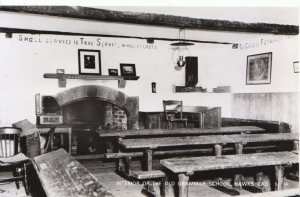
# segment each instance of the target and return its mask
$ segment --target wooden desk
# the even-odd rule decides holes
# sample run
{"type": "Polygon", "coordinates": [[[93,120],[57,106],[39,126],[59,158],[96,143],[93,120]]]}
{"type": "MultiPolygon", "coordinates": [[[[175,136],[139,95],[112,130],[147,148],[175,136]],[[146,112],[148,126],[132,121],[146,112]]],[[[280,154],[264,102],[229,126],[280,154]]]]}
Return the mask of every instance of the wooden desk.
{"type": "MultiPolygon", "coordinates": [[[[62,135],[67,134],[68,136],[68,151],[70,155],[72,152],[72,128],[70,127],[61,127],[57,126],[55,130],[54,134],[59,134],[60,136],[61,141],[60,145],[63,146],[64,144],[64,136],[62,135]]],[[[44,127],[40,127],[38,128],[41,135],[44,135],[48,133],[50,129],[51,128],[44,127]]],[[[53,150],[53,141],[51,144],[51,150],[53,150]]]]}
{"type": "MultiPolygon", "coordinates": [[[[199,157],[189,158],[171,159],[161,160],[161,164],[172,173],[176,174],[178,177],[179,188],[178,192],[180,197],[188,197],[188,186],[189,176],[193,175],[195,172],[199,172],[215,170],[246,168],[268,166],[275,166],[276,182],[276,190],[283,190],[283,179],[284,169],[283,165],[289,166],[292,164],[298,164],[298,155],[292,152],[272,152],[270,153],[262,153],[239,155],[229,155],[218,157],[215,156],[211,157],[199,157]]],[[[168,196],[168,188],[163,188],[166,193],[165,197],[168,196]]],[[[167,187],[165,184],[162,185],[167,187]]]]}
{"type": "Polygon", "coordinates": [[[63,149],[60,149],[55,151],[38,156],[32,159],[33,165],[45,192],[48,197],[56,197],[85,196],[114,197],[89,171],[63,149]]]}
{"type": "Polygon", "coordinates": [[[266,130],[255,126],[235,126],[233,127],[224,127],[212,129],[190,128],[170,129],[172,130],[164,129],[150,129],[128,130],[122,130],[124,131],[117,130],[113,131],[111,130],[103,132],[104,131],[98,131],[99,137],[103,138],[107,138],[107,153],[112,152],[118,150],[118,141],[122,140],[122,138],[142,138],[157,137],[188,136],[211,135],[222,135],[233,134],[256,133],[264,133],[266,130]]]}
{"type": "Polygon", "coordinates": [[[113,138],[128,138],[149,137],[154,137],[175,136],[186,136],[195,135],[193,136],[200,135],[223,135],[232,134],[253,133],[264,133],[265,131],[266,130],[255,126],[234,126],[232,127],[224,127],[212,129],[189,128],[171,129],[173,130],[163,129],[148,129],[130,130],[126,130],[122,131],[118,130],[114,131],[108,131],[100,133],[99,131],[99,135],[100,137],[113,138]]]}
{"type": "MultiPolygon", "coordinates": [[[[146,169],[152,170],[152,164],[153,150],[160,148],[170,148],[175,147],[175,148],[187,146],[213,145],[214,147],[216,156],[220,156],[222,153],[222,146],[226,144],[235,144],[237,154],[242,154],[243,145],[249,143],[272,142],[285,142],[287,141],[294,142],[294,144],[298,143],[299,139],[298,134],[294,133],[283,133],[279,134],[255,134],[233,135],[216,135],[179,137],[150,138],[138,139],[125,139],[120,141],[120,145],[129,150],[134,149],[144,149],[144,154],[146,169]]],[[[298,149],[298,146],[294,145],[294,149],[298,149]]],[[[187,152],[190,150],[186,150],[187,152]]]]}

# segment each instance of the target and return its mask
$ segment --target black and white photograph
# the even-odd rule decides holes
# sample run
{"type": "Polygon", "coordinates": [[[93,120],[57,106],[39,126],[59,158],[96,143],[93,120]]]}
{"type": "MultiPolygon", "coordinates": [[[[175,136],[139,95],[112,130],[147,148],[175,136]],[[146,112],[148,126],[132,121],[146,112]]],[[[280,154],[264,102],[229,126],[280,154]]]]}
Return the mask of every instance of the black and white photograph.
{"type": "Polygon", "coordinates": [[[101,1],[91,0],[86,2],[57,0],[45,2],[0,0],[0,197],[226,197],[230,196],[253,197],[299,197],[299,127],[300,113],[299,37],[300,7],[296,0],[281,1],[277,0],[211,1],[187,1],[173,0],[147,1],[101,1]]]}
{"type": "Polygon", "coordinates": [[[78,52],[79,74],[97,75],[101,75],[101,55],[100,50],[91,50],[79,49],[78,52]]]}
{"type": "Polygon", "coordinates": [[[118,69],[108,69],[109,75],[110,76],[118,76],[118,69]]]}
{"type": "Polygon", "coordinates": [[[135,64],[120,64],[121,76],[136,76],[136,73],[135,64]]]}
{"type": "Polygon", "coordinates": [[[251,55],[247,57],[247,74],[246,79],[247,79],[246,83],[249,85],[250,84],[270,84],[271,82],[271,78],[272,58],[272,53],[270,52],[271,53],[267,53],[261,54],[251,55]]]}

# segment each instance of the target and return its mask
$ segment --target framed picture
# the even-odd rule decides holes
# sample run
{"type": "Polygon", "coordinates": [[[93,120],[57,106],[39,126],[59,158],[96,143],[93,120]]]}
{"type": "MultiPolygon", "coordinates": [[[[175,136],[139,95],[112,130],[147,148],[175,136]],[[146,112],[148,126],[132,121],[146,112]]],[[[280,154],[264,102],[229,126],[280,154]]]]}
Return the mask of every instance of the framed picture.
{"type": "Polygon", "coordinates": [[[294,69],[294,73],[299,73],[299,61],[295,61],[297,62],[293,62],[294,69]]]}
{"type": "Polygon", "coordinates": [[[101,61],[100,50],[90,50],[80,49],[78,50],[79,68],[79,74],[94,75],[101,75],[101,61]]]}
{"type": "Polygon", "coordinates": [[[108,69],[109,75],[110,76],[118,76],[118,70],[116,69],[108,69]]]}
{"type": "Polygon", "coordinates": [[[122,76],[136,76],[135,64],[120,64],[121,77],[122,76]]]}
{"type": "Polygon", "coordinates": [[[272,56],[272,51],[268,53],[258,54],[247,56],[247,64],[246,79],[246,83],[247,85],[264,84],[270,84],[271,82],[271,76],[272,56]]]}

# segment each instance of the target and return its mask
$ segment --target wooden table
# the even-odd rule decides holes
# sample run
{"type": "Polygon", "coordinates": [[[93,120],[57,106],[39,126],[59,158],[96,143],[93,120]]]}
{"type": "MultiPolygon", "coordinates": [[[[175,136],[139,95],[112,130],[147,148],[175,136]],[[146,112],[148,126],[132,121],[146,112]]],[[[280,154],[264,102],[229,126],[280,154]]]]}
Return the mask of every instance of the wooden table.
{"type": "MultiPolygon", "coordinates": [[[[298,144],[299,139],[298,134],[294,133],[281,133],[279,134],[255,134],[233,135],[215,135],[184,137],[173,137],[155,138],[133,139],[125,139],[120,141],[120,145],[129,150],[136,149],[144,149],[144,154],[146,169],[152,170],[152,164],[153,150],[160,148],[182,147],[187,146],[214,145],[216,157],[222,155],[222,146],[226,144],[235,144],[237,154],[242,154],[243,145],[249,143],[272,142],[283,142],[290,141],[295,143],[293,144],[298,144]]],[[[298,145],[294,145],[294,149],[298,149],[298,145]]]]}
{"type": "Polygon", "coordinates": [[[190,128],[184,128],[168,130],[169,129],[147,129],[133,130],[129,130],[119,131],[121,130],[109,131],[103,132],[99,131],[99,136],[105,138],[129,138],[148,137],[157,136],[155,137],[172,136],[180,136],[201,135],[225,135],[229,134],[256,133],[264,133],[265,129],[254,126],[235,126],[231,127],[224,127],[212,129],[190,128]]]}
{"type": "MultiPolygon", "coordinates": [[[[161,160],[161,164],[172,173],[176,174],[178,177],[179,188],[178,192],[180,197],[188,197],[188,186],[189,176],[193,175],[195,172],[199,172],[215,170],[231,169],[246,168],[268,166],[275,166],[276,182],[276,190],[283,190],[283,184],[284,165],[290,166],[292,164],[298,164],[299,155],[293,152],[272,152],[270,153],[258,153],[254,154],[234,155],[228,155],[219,157],[215,156],[207,157],[182,158],[178,159],[171,159],[161,160]]],[[[168,187],[164,184],[162,185],[167,187],[163,189],[168,197],[168,187]]]]}
{"type": "Polygon", "coordinates": [[[83,166],[63,149],[58,149],[58,150],[35,157],[32,160],[33,165],[36,172],[40,181],[45,192],[48,197],[71,197],[84,196],[113,197],[113,195],[98,181],[94,175],[93,175],[83,166]]]}
{"type": "Polygon", "coordinates": [[[190,128],[170,129],[172,130],[164,129],[150,129],[128,130],[124,130],[104,131],[106,132],[101,131],[97,131],[99,137],[107,139],[107,153],[111,152],[118,151],[118,146],[119,142],[124,138],[138,138],[161,137],[165,137],[184,136],[188,136],[211,135],[224,135],[237,134],[264,133],[265,129],[254,126],[234,126],[232,127],[224,127],[212,129],[190,128]]]}

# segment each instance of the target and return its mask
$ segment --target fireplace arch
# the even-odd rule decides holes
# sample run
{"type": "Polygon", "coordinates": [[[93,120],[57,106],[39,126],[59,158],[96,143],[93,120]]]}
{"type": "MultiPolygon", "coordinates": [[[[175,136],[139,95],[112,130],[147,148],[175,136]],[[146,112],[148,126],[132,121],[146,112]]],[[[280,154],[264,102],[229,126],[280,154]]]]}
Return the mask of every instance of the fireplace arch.
{"type": "Polygon", "coordinates": [[[115,89],[103,86],[91,85],[86,85],[84,86],[80,86],[69,89],[59,93],[53,97],[61,107],[63,107],[70,104],[74,102],[90,99],[94,99],[108,102],[116,106],[125,111],[127,118],[127,129],[138,129],[138,121],[139,101],[139,97],[129,97],[124,93],[115,89]]]}

